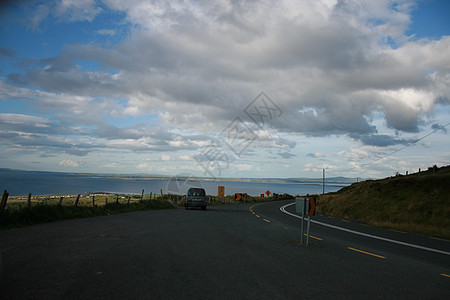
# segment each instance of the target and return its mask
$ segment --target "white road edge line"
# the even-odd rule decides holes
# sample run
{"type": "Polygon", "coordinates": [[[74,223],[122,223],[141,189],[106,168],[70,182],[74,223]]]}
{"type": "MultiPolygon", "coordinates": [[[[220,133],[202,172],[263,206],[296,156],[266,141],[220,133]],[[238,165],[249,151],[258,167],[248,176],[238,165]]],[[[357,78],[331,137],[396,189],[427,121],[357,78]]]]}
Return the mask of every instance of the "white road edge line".
{"type": "MultiPolygon", "coordinates": [[[[450,252],[434,249],[417,245],[407,243],[390,239],[377,236],[364,233],[344,228],[329,224],[321,222],[315,220],[311,220],[312,223],[315,223],[324,226],[347,232],[376,239],[385,241],[398,244],[415,248],[428,251],[434,252],[446,255],[450,255],[450,252]]],[[[294,202],[289,204],[279,207],[282,212],[297,218],[301,219],[301,216],[286,211],[286,207],[296,204],[294,202]]]]}

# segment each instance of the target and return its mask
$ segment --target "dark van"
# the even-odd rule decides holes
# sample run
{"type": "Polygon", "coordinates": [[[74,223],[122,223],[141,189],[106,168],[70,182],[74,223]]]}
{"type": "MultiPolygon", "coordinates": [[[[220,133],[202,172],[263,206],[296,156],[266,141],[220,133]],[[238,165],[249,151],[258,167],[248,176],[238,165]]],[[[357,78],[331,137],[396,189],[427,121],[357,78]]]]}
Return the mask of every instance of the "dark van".
{"type": "Polygon", "coordinates": [[[202,188],[190,188],[188,191],[186,196],[185,209],[187,209],[190,207],[199,207],[203,210],[206,210],[206,201],[207,199],[205,190],[202,188]]]}

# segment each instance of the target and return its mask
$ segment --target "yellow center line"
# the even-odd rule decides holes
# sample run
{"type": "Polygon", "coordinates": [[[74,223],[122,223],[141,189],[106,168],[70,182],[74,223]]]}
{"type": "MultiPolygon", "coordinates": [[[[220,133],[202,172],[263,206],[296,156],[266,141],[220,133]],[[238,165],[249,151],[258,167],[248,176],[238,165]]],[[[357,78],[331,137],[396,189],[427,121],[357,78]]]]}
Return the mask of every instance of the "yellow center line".
{"type": "Polygon", "coordinates": [[[386,259],[386,257],[378,255],[364,251],[349,247],[348,248],[348,249],[362,253],[373,256],[380,258],[386,259]]]}
{"type": "Polygon", "coordinates": [[[450,275],[442,273],[443,274],[439,274],[442,276],[449,277],[450,279],[450,275]]]}
{"type": "Polygon", "coordinates": [[[341,221],[347,222],[351,222],[350,221],[343,219],[341,219],[341,221]]]}
{"type": "Polygon", "coordinates": [[[254,215],[259,218],[260,218],[260,216],[256,214],[254,215]]]}
{"type": "MultiPolygon", "coordinates": [[[[309,237],[317,240],[321,241],[324,239],[310,235],[309,237]]],[[[307,236],[307,234],[304,234],[304,236],[307,236]]]]}
{"type": "Polygon", "coordinates": [[[266,219],[262,219],[265,221],[269,223],[270,223],[270,221],[266,219]]]}

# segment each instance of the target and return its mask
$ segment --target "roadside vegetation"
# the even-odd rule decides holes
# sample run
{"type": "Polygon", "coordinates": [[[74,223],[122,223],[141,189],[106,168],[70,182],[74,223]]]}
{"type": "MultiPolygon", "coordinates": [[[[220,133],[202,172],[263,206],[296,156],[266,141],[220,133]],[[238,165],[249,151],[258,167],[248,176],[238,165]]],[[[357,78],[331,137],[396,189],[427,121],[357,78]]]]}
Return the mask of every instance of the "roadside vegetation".
{"type": "MultiPolygon", "coordinates": [[[[185,195],[126,195],[106,194],[102,193],[101,194],[69,195],[34,196],[30,198],[30,202],[28,202],[28,197],[9,197],[4,211],[0,215],[0,228],[9,228],[63,220],[117,214],[136,211],[179,208],[184,207],[185,195]]],[[[245,203],[264,202],[290,199],[294,198],[289,195],[279,195],[275,194],[270,197],[255,197],[249,196],[241,200],[239,204],[245,203]]],[[[235,205],[234,195],[225,197],[209,196],[207,206],[235,205]]]]}
{"type": "Polygon", "coordinates": [[[372,225],[400,231],[419,233],[450,240],[450,166],[440,168],[434,167],[428,170],[404,176],[400,175],[379,180],[369,180],[353,184],[338,191],[338,192],[321,195],[318,201],[317,212],[332,216],[356,221],[372,225]]]}
{"type": "MultiPolygon", "coordinates": [[[[86,201],[80,201],[78,205],[74,206],[72,202],[64,204],[55,203],[49,199],[40,199],[39,203],[28,207],[26,203],[14,202],[6,208],[0,216],[0,228],[10,228],[41,223],[70,219],[82,218],[115,214],[137,211],[160,209],[167,209],[175,207],[173,203],[169,201],[161,199],[140,201],[136,200],[137,196],[132,196],[135,201],[122,203],[117,203],[112,201],[106,204],[104,199],[95,205],[86,201]]],[[[87,197],[79,197],[82,199],[87,197]]]]}

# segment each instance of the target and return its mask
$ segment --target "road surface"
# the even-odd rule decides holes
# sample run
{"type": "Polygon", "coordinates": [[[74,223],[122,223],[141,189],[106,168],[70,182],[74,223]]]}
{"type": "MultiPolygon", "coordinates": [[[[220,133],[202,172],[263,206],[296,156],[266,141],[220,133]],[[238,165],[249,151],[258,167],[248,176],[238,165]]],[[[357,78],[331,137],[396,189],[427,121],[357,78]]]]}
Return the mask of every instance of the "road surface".
{"type": "Polygon", "coordinates": [[[311,224],[311,237],[309,247],[300,244],[300,220],[280,210],[284,205],[287,212],[293,213],[292,200],[259,204],[244,204],[239,206],[209,207],[207,211],[177,209],[139,212],[51,223],[0,231],[0,299],[84,299],[88,298],[113,299],[235,298],[240,299],[366,298],[450,299],[450,254],[450,242],[432,239],[419,235],[400,233],[316,215],[313,220],[352,230],[441,251],[435,252],[368,237],[315,223],[311,224]]]}

